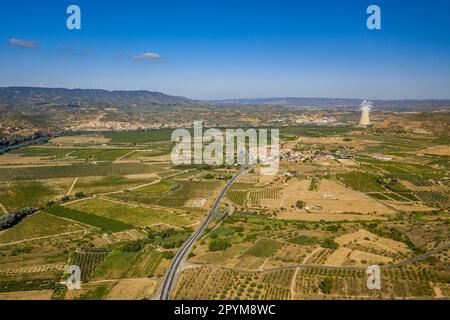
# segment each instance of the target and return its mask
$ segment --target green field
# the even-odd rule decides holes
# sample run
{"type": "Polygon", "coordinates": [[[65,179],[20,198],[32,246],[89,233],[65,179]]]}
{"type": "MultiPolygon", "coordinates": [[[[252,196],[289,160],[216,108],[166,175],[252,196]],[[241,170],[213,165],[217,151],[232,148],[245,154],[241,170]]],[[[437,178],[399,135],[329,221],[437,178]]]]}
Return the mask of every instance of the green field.
{"type": "Polygon", "coordinates": [[[154,142],[166,141],[170,141],[173,130],[167,129],[161,130],[136,131],[132,132],[109,132],[104,135],[108,138],[111,139],[110,143],[119,143],[136,144],[140,144],[154,142]]]}
{"type": "Polygon", "coordinates": [[[217,181],[183,181],[175,181],[179,186],[179,188],[165,195],[157,202],[159,205],[178,208],[184,206],[188,200],[192,199],[203,198],[207,199],[211,197],[214,193],[216,189],[220,187],[224,183],[217,181]]]}
{"type": "Polygon", "coordinates": [[[354,171],[349,173],[337,175],[337,178],[345,184],[353,189],[363,192],[382,192],[387,190],[377,181],[378,177],[372,174],[358,171],[354,171]]]}
{"type": "Polygon", "coordinates": [[[137,251],[125,251],[120,249],[116,249],[110,252],[107,256],[95,269],[92,273],[92,279],[109,279],[132,278],[141,278],[152,277],[155,271],[163,259],[163,253],[154,250],[149,248],[144,248],[137,251]]]}
{"type": "Polygon", "coordinates": [[[99,161],[113,161],[125,155],[134,149],[76,149],[68,156],[83,160],[88,158],[93,157],[99,161]]]}
{"type": "Polygon", "coordinates": [[[163,259],[163,254],[154,250],[150,249],[141,250],[134,260],[132,266],[128,272],[127,276],[131,278],[137,278],[152,277],[163,259]]]}
{"type": "Polygon", "coordinates": [[[132,228],[132,226],[126,223],[108,218],[75,210],[65,207],[54,205],[55,206],[45,208],[45,211],[53,215],[69,219],[93,226],[101,229],[106,232],[117,232],[126,230],[132,228]]]}
{"type": "Polygon", "coordinates": [[[156,204],[165,194],[169,193],[171,189],[175,184],[166,180],[162,180],[162,181],[156,184],[135,190],[130,192],[120,193],[110,195],[110,197],[115,199],[122,200],[126,202],[138,203],[147,204],[156,204]]]}
{"type": "Polygon", "coordinates": [[[436,208],[444,208],[448,209],[450,206],[450,200],[449,196],[443,193],[431,191],[416,191],[415,193],[418,198],[425,203],[430,206],[436,208]]]}
{"type": "Polygon", "coordinates": [[[44,213],[37,213],[28,217],[12,228],[0,233],[0,243],[7,243],[43,237],[52,236],[65,233],[84,230],[86,228],[81,225],[44,213]]]}
{"type": "Polygon", "coordinates": [[[32,180],[47,179],[71,177],[108,176],[116,176],[140,174],[147,174],[167,171],[163,168],[139,163],[131,163],[113,164],[104,163],[94,165],[78,164],[63,166],[24,167],[18,168],[0,168],[0,181],[11,180],[32,180]]]}
{"type": "Polygon", "coordinates": [[[85,214],[109,219],[113,219],[113,221],[119,221],[128,225],[133,225],[139,227],[143,227],[160,223],[164,223],[179,227],[191,224],[192,222],[189,218],[165,211],[150,208],[135,206],[98,199],[92,199],[68,205],[70,208],[78,211],[85,212],[85,214]]]}
{"type": "Polygon", "coordinates": [[[106,259],[107,253],[105,252],[80,252],[75,254],[75,255],[71,260],[70,264],[73,265],[79,266],[81,271],[81,281],[86,282],[89,278],[94,269],[101,263],[106,259]]]}
{"type": "Polygon", "coordinates": [[[17,181],[15,182],[7,182],[0,185],[0,202],[10,211],[27,207],[37,207],[46,204],[46,202],[53,199],[57,196],[62,194],[64,191],[59,189],[55,186],[45,182],[39,181],[17,181]]]}
{"type": "Polygon", "coordinates": [[[174,146],[175,145],[171,142],[162,142],[157,143],[151,143],[149,147],[145,147],[145,149],[143,150],[134,152],[123,158],[128,160],[135,159],[150,157],[155,157],[167,155],[170,155],[174,146]]]}
{"type": "Polygon", "coordinates": [[[114,250],[109,253],[105,260],[96,267],[91,276],[92,280],[105,279],[120,279],[126,277],[126,276],[132,265],[139,253],[137,252],[124,252],[120,250],[114,250]]]}
{"type": "Polygon", "coordinates": [[[251,247],[243,254],[248,255],[249,255],[257,257],[271,257],[282,245],[281,243],[274,240],[268,239],[260,239],[251,247]]]}
{"type": "Polygon", "coordinates": [[[33,280],[19,281],[0,281],[0,292],[10,292],[27,291],[48,290],[54,290],[57,284],[55,279],[31,279],[33,280]]]}
{"type": "Polygon", "coordinates": [[[299,137],[297,136],[315,137],[319,137],[338,136],[346,134],[350,132],[359,130],[358,128],[350,127],[335,127],[313,126],[297,126],[293,127],[280,127],[280,136],[292,136],[299,137]]]}
{"type": "Polygon", "coordinates": [[[302,245],[312,245],[317,244],[320,242],[318,238],[317,237],[299,236],[289,240],[289,242],[302,245]]]}
{"type": "Polygon", "coordinates": [[[130,192],[111,195],[111,197],[128,202],[147,204],[156,204],[162,206],[174,208],[179,208],[185,206],[188,200],[193,200],[198,198],[207,199],[211,197],[215,191],[223,183],[218,181],[192,181],[178,180],[173,182],[164,180],[160,182],[160,183],[130,192]]]}
{"type": "Polygon", "coordinates": [[[248,192],[246,191],[234,190],[230,190],[226,192],[226,197],[235,204],[242,207],[246,205],[247,200],[247,196],[248,192]]]}
{"type": "Polygon", "coordinates": [[[71,152],[74,150],[70,149],[52,147],[26,147],[10,152],[13,154],[18,154],[22,156],[44,157],[48,157],[63,158],[71,152]]]}
{"type": "Polygon", "coordinates": [[[122,157],[134,149],[130,149],[106,148],[69,148],[47,147],[27,147],[14,151],[14,153],[24,156],[48,157],[61,158],[72,158],[80,160],[84,160],[90,157],[94,157],[99,161],[113,161],[120,157],[122,157]]]}
{"type": "Polygon", "coordinates": [[[111,192],[123,190],[137,186],[149,183],[157,179],[156,178],[136,179],[127,178],[119,176],[110,176],[108,177],[88,177],[80,178],[73,189],[73,193],[82,192],[87,195],[111,192]]]}
{"type": "Polygon", "coordinates": [[[279,188],[270,187],[268,188],[264,188],[259,190],[253,191],[250,192],[249,197],[251,201],[252,205],[260,205],[260,200],[263,199],[276,199],[279,195],[281,193],[281,189],[279,188]]]}

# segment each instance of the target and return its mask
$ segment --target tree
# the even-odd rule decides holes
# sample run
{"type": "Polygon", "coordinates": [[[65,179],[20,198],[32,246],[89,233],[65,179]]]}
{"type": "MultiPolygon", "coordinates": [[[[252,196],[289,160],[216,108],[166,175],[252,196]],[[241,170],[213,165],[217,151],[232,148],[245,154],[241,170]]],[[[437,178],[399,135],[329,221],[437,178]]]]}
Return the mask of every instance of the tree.
{"type": "Polygon", "coordinates": [[[124,252],[136,252],[140,251],[143,247],[144,245],[142,241],[141,240],[137,240],[135,241],[129,242],[125,244],[121,247],[121,250],[124,252]]]}
{"type": "Polygon", "coordinates": [[[20,222],[23,218],[36,212],[38,210],[35,208],[24,208],[24,209],[14,212],[11,213],[6,215],[0,216],[0,231],[9,228],[13,227],[16,224],[20,222]]]}
{"type": "Polygon", "coordinates": [[[170,260],[174,257],[174,253],[170,251],[164,251],[162,255],[164,259],[169,260],[170,260]]]}
{"type": "Polygon", "coordinates": [[[328,277],[326,277],[319,285],[319,287],[322,293],[326,294],[330,294],[332,289],[334,285],[334,282],[332,278],[328,277]]]}
{"type": "Polygon", "coordinates": [[[296,203],[296,206],[300,209],[302,209],[306,207],[306,203],[304,201],[300,200],[299,199],[296,203]]]}
{"type": "Polygon", "coordinates": [[[47,202],[47,205],[48,207],[54,205],[55,203],[55,201],[51,200],[47,202]]]}
{"type": "Polygon", "coordinates": [[[213,252],[218,251],[222,251],[229,247],[230,245],[230,244],[227,240],[221,239],[212,239],[209,243],[208,245],[209,251],[213,252]]]}
{"type": "Polygon", "coordinates": [[[326,238],[321,244],[321,245],[323,248],[332,249],[334,250],[339,248],[339,244],[334,241],[334,239],[330,238],[326,238]]]}

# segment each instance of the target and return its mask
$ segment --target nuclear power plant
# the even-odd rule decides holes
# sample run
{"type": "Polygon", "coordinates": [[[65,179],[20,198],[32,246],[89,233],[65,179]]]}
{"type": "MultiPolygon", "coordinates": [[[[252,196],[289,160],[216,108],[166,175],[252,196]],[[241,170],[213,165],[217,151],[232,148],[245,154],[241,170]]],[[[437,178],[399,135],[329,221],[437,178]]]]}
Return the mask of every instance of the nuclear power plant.
{"type": "Polygon", "coordinates": [[[361,108],[362,113],[359,125],[362,126],[369,126],[371,125],[370,120],[370,112],[372,108],[372,104],[370,101],[366,100],[364,100],[361,104],[361,108]]]}

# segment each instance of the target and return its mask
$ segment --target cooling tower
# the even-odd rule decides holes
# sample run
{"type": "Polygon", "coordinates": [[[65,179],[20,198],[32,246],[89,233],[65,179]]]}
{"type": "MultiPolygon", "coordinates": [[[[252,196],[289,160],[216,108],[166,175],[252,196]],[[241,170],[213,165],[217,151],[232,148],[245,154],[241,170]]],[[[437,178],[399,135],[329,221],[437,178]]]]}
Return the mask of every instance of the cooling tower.
{"type": "Polygon", "coordinates": [[[362,126],[368,126],[371,124],[370,121],[370,112],[372,107],[372,103],[366,100],[364,100],[361,105],[361,109],[362,113],[361,118],[359,125],[362,126]]]}

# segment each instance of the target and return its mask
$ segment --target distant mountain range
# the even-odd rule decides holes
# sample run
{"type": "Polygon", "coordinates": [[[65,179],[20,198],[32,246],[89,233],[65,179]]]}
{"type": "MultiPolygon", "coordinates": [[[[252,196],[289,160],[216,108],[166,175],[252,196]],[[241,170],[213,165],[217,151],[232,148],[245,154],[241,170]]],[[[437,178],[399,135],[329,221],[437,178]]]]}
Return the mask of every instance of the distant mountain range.
{"type": "MultiPolygon", "coordinates": [[[[205,101],[189,99],[189,98],[142,90],[138,91],[111,91],[95,89],[74,89],[52,88],[22,87],[5,87],[0,89],[0,107],[12,112],[38,108],[43,109],[47,106],[53,108],[58,106],[66,108],[89,107],[95,107],[100,109],[108,107],[114,107],[126,110],[137,108],[144,109],[155,107],[193,105],[222,107],[265,106],[272,106],[327,109],[334,108],[358,108],[363,99],[293,97],[245,99],[211,100],[205,101]]],[[[450,108],[450,100],[373,100],[374,108],[382,110],[403,111],[431,111],[450,108]]]]}
{"type": "Polygon", "coordinates": [[[13,107],[53,105],[58,105],[70,107],[85,106],[93,106],[100,107],[113,106],[117,107],[124,106],[146,106],[154,104],[170,104],[189,103],[191,100],[183,97],[171,96],[159,92],[143,91],[111,91],[95,89],[75,89],[53,88],[21,87],[5,87],[0,89],[0,102],[4,105],[13,107]]]}

